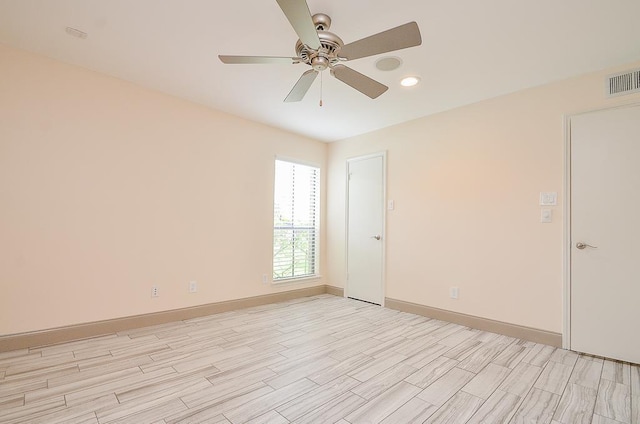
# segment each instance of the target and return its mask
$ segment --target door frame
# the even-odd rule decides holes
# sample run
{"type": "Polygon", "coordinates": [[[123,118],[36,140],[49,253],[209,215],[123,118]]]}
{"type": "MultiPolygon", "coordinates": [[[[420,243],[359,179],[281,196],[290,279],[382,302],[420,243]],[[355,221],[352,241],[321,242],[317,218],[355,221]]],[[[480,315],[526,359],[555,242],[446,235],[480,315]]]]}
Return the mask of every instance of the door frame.
{"type": "Polygon", "coordinates": [[[563,311],[563,322],[562,349],[571,350],[571,249],[572,245],[571,234],[571,125],[571,119],[581,115],[629,107],[640,106],[640,101],[636,100],[617,103],[606,107],[585,110],[564,115],[564,178],[563,185],[564,191],[563,226],[563,311]]]}
{"type": "Polygon", "coordinates": [[[346,159],[345,182],[346,187],[345,194],[345,279],[344,297],[349,297],[349,282],[348,275],[349,265],[348,261],[349,233],[349,175],[350,163],[380,157],[382,158],[382,183],[383,187],[382,214],[382,230],[381,281],[380,293],[381,295],[380,304],[383,308],[385,304],[386,272],[386,214],[387,210],[386,206],[387,202],[387,150],[346,159]]]}

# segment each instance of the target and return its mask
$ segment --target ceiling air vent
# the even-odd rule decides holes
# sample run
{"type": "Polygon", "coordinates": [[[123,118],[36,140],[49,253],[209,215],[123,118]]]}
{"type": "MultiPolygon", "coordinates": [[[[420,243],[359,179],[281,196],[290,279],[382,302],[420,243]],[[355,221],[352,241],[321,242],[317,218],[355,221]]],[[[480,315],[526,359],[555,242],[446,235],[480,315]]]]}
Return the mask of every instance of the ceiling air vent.
{"type": "Polygon", "coordinates": [[[640,68],[635,70],[627,71],[622,73],[614,74],[608,76],[606,81],[607,85],[607,93],[609,97],[617,96],[640,92],[640,68]]]}

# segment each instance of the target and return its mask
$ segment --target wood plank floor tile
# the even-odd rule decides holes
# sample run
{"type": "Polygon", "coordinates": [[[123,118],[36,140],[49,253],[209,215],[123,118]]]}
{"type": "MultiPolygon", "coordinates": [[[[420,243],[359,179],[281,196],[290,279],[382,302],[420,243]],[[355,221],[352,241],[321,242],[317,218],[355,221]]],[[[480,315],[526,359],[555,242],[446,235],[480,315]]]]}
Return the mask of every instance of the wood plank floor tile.
{"type": "Polygon", "coordinates": [[[523,362],[525,362],[535,366],[544,367],[554,353],[556,348],[549,346],[541,344],[535,344],[531,349],[527,355],[523,358],[523,362]]]}
{"type": "Polygon", "coordinates": [[[425,336],[419,338],[411,339],[404,337],[400,342],[395,345],[390,347],[390,349],[396,352],[401,353],[407,356],[412,356],[418,353],[423,351],[427,348],[438,343],[438,339],[429,336],[425,336]]]}
{"type": "Polygon", "coordinates": [[[350,392],[347,392],[335,398],[329,403],[317,408],[292,422],[298,424],[314,424],[335,423],[348,415],[366,403],[366,400],[350,392]]]}
{"type": "Polygon", "coordinates": [[[422,368],[436,359],[440,357],[446,352],[450,350],[451,348],[447,346],[438,344],[434,344],[427,347],[423,350],[415,353],[404,361],[405,364],[410,365],[418,369],[422,368]]]}
{"type": "Polygon", "coordinates": [[[534,387],[543,390],[557,394],[562,395],[573,371],[573,367],[568,365],[552,361],[549,361],[543,370],[534,387]]]}
{"type": "Polygon", "coordinates": [[[634,424],[640,424],[640,395],[632,395],[631,400],[631,423],[634,424]]]}
{"type": "Polygon", "coordinates": [[[354,424],[374,424],[379,423],[419,393],[420,389],[406,382],[400,382],[388,390],[372,400],[368,402],[344,418],[347,422],[354,424]]]}
{"type": "MultiPolygon", "coordinates": [[[[419,324],[415,325],[412,331],[406,334],[406,338],[411,339],[415,339],[423,337],[434,337],[430,335],[436,330],[446,325],[447,323],[439,320],[431,319],[419,324]]],[[[439,338],[435,338],[433,339],[439,340],[439,338]]]]}
{"type": "Polygon", "coordinates": [[[457,347],[449,348],[443,356],[459,361],[466,359],[470,355],[477,350],[482,347],[483,343],[475,338],[460,343],[457,347]]]}
{"type": "Polygon", "coordinates": [[[401,381],[409,377],[417,371],[417,369],[401,362],[360,384],[352,390],[352,392],[368,400],[373,399],[401,381]]]}
{"type": "Polygon", "coordinates": [[[439,341],[443,340],[452,335],[458,332],[468,330],[468,328],[457,324],[450,323],[446,323],[446,324],[427,334],[432,337],[439,341]]]}
{"type": "Polygon", "coordinates": [[[108,356],[77,361],[77,365],[82,375],[72,375],[67,378],[53,379],[52,384],[66,384],[69,380],[78,379],[82,379],[90,373],[95,373],[92,375],[98,375],[106,373],[106,371],[116,371],[134,367],[139,367],[154,361],[152,359],[149,355],[132,353],[131,355],[123,355],[119,357],[108,356]]]}
{"type": "Polygon", "coordinates": [[[26,422],[30,424],[47,424],[72,423],[80,418],[86,419],[86,416],[94,411],[107,407],[118,405],[117,398],[112,394],[78,405],[42,415],[36,418],[30,419],[26,422]]]}
{"type": "MultiPolygon", "coordinates": [[[[277,352],[269,351],[257,351],[224,359],[216,360],[214,367],[220,371],[216,375],[221,375],[226,372],[228,373],[245,368],[251,367],[256,365],[269,366],[287,362],[287,358],[284,357],[277,352]]],[[[140,367],[144,369],[145,371],[145,367],[140,367]]]]}
{"type": "MultiPolygon", "coordinates": [[[[25,393],[25,403],[29,403],[40,400],[61,395],[70,394],[84,389],[88,389],[92,387],[98,387],[104,384],[116,384],[124,379],[134,376],[141,377],[145,374],[138,368],[128,368],[128,369],[95,376],[82,380],[77,380],[67,384],[29,391],[25,393]]],[[[174,372],[171,368],[169,371],[174,372]]]]}
{"type": "Polygon", "coordinates": [[[527,363],[521,362],[516,366],[499,387],[499,389],[518,396],[524,398],[536,381],[542,372],[542,368],[527,363]]]}
{"type": "Polygon", "coordinates": [[[629,363],[625,363],[618,361],[609,360],[605,360],[603,364],[602,374],[601,378],[607,380],[626,385],[631,385],[631,366],[629,363]]]}
{"type": "Polygon", "coordinates": [[[310,361],[298,367],[291,369],[284,373],[279,374],[264,381],[265,383],[276,389],[284,387],[294,382],[332,366],[340,363],[336,360],[329,357],[322,357],[310,361]]]}
{"type": "Polygon", "coordinates": [[[551,361],[558,362],[570,366],[574,366],[579,356],[576,352],[569,351],[564,349],[556,349],[551,356],[549,360],[551,361]]]}
{"type": "Polygon", "coordinates": [[[168,414],[186,410],[187,408],[185,404],[180,401],[181,400],[176,398],[164,401],[163,403],[157,403],[143,410],[133,413],[124,412],[125,415],[118,419],[106,418],[100,419],[100,423],[107,422],[110,424],[130,424],[134,423],[139,424],[150,424],[157,421],[168,414]]]}
{"type": "Polygon", "coordinates": [[[342,376],[319,387],[282,405],[275,409],[278,413],[290,421],[294,421],[338,397],[359,384],[357,380],[347,376],[342,376]]]}
{"type": "Polygon", "coordinates": [[[447,402],[452,397],[470,381],[475,377],[475,374],[458,368],[454,368],[437,380],[417,395],[417,397],[435,406],[440,406],[447,402]]]}
{"type": "Polygon", "coordinates": [[[439,407],[430,404],[415,397],[414,397],[382,421],[382,424],[393,424],[404,423],[409,424],[418,423],[422,423],[435,413],[439,407]]]}
{"type": "Polygon", "coordinates": [[[554,414],[553,419],[563,424],[590,424],[593,416],[597,393],[594,389],[569,382],[563,394],[559,404],[554,414]]]}
{"type": "Polygon", "coordinates": [[[20,395],[34,390],[41,389],[45,390],[47,387],[47,381],[43,379],[44,380],[32,380],[11,382],[3,381],[0,387],[0,400],[8,397],[12,397],[16,395],[20,395]]]}
{"type": "Polygon", "coordinates": [[[624,424],[620,422],[606,417],[605,417],[595,414],[592,421],[592,424],[624,424]]]}
{"type": "Polygon", "coordinates": [[[323,385],[341,376],[349,373],[358,368],[360,368],[375,359],[363,354],[355,354],[353,356],[335,364],[325,368],[322,370],[312,374],[306,377],[320,385],[323,385]]]}
{"type": "Polygon", "coordinates": [[[377,357],[380,355],[385,355],[394,347],[406,340],[403,336],[398,336],[394,338],[385,342],[380,341],[374,337],[377,342],[377,344],[371,348],[368,349],[362,352],[368,356],[377,357]]]}
{"type": "Polygon", "coordinates": [[[585,356],[579,356],[569,380],[570,383],[576,384],[596,390],[598,389],[600,379],[603,367],[603,361],[595,361],[585,356]]]}
{"type": "Polygon", "coordinates": [[[5,371],[5,379],[9,377],[18,377],[20,376],[37,374],[41,372],[45,372],[53,368],[67,367],[72,366],[76,363],[77,359],[73,356],[73,352],[69,351],[70,352],[62,352],[56,355],[43,357],[41,356],[37,356],[32,360],[19,361],[15,363],[9,364],[5,371]]]}
{"type": "Polygon", "coordinates": [[[354,355],[362,353],[367,350],[377,345],[379,342],[372,337],[371,337],[351,342],[337,350],[333,349],[327,354],[336,360],[342,361],[347,359],[354,355]]]}
{"type": "Polygon", "coordinates": [[[468,383],[462,388],[463,391],[485,400],[487,400],[511,372],[512,371],[508,368],[493,364],[489,364],[481,371],[468,383]]]}
{"type": "Polygon", "coordinates": [[[20,394],[5,396],[7,397],[0,398],[0,411],[2,411],[13,408],[23,406],[24,404],[24,393],[18,393],[20,394]]]}
{"type": "Polygon", "coordinates": [[[623,423],[631,424],[631,390],[630,386],[618,383],[608,380],[602,379],[599,386],[594,413],[623,423]]]}
{"type": "Polygon", "coordinates": [[[255,385],[244,388],[243,391],[221,399],[217,399],[201,398],[199,402],[189,406],[188,410],[170,414],[164,419],[169,424],[189,424],[204,423],[216,419],[221,415],[228,411],[233,410],[254,400],[274,391],[274,389],[262,383],[256,383],[255,385]]]}
{"type": "Polygon", "coordinates": [[[521,401],[521,397],[499,390],[497,390],[488,398],[466,424],[480,424],[485,423],[500,424],[504,424],[508,423],[515,413],[521,401]]]}
{"type": "Polygon", "coordinates": [[[518,340],[506,347],[497,357],[493,359],[492,363],[505,367],[512,369],[519,365],[524,358],[526,356],[530,349],[523,340],[518,340]]]}
{"type": "Polygon", "coordinates": [[[516,413],[509,424],[547,424],[551,422],[554,413],[560,400],[560,395],[534,388],[528,394],[520,405],[516,413]]]}
{"type": "Polygon", "coordinates": [[[331,295],[319,295],[138,329],[132,329],[115,334],[0,354],[0,424],[66,423],[85,424],[109,424],[115,422],[137,424],[179,424],[261,422],[333,423],[380,422],[387,424],[423,423],[454,423],[565,424],[572,423],[619,424],[640,424],[640,366],[572,352],[331,295]]]}
{"type": "MultiPolygon", "coordinates": [[[[152,379],[146,379],[139,380],[125,386],[116,387],[114,391],[120,403],[139,401],[143,400],[148,397],[158,396],[165,391],[177,389],[182,385],[188,386],[191,385],[200,385],[199,393],[214,386],[206,377],[210,371],[206,369],[183,374],[173,373],[168,373],[152,379]]],[[[85,396],[82,392],[79,397],[85,396]]],[[[183,393],[180,397],[184,397],[183,393]]],[[[221,393],[223,388],[220,388],[221,393]]]]}
{"type": "Polygon", "coordinates": [[[46,414],[66,410],[66,404],[63,396],[58,396],[58,397],[46,399],[42,401],[20,406],[8,407],[0,409],[0,422],[4,424],[24,423],[46,414]]]}
{"type": "Polygon", "coordinates": [[[448,401],[429,418],[424,424],[455,424],[464,423],[471,418],[484,402],[484,400],[464,392],[458,392],[455,396],[448,401]]]}
{"type": "Polygon", "coordinates": [[[426,388],[460,363],[458,361],[444,357],[438,357],[411,375],[406,378],[406,381],[420,388],[426,388]]]}
{"type": "Polygon", "coordinates": [[[259,416],[286,403],[295,398],[301,396],[319,386],[307,379],[303,379],[282,388],[273,391],[224,413],[225,417],[234,424],[239,423],[243,423],[259,416]]]}
{"type": "MultiPolygon", "coordinates": [[[[71,406],[112,393],[116,393],[126,390],[134,390],[143,387],[162,387],[162,383],[168,380],[175,381],[176,372],[171,368],[160,370],[155,372],[146,374],[142,373],[138,374],[133,374],[124,378],[111,380],[103,383],[84,386],[76,386],[75,391],[70,391],[65,394],[65,398],[67,405],[71,406]]],[[[61,386],[57,389],[63,388],[67,388],[67,386],[61,386]]],[[[118,400],[122,403],[122,398],[118,400]]]]}
{"type": "Polygon", "coordinates": [[[37,352],[34,352],[34,349],[29,349],[25,348],[23,349],[19,349],[11,351],[4,352],[0,352],[0,368],[5,361],[9,361],[13,362],[17,360],[18,358],[37,354],[37,352]]]}
{"type": "Polygon", "coordinates": [[[406,356],[395,353],[391,353],[373,360],[357,368],[348,374],[350,376],[362,382],[366,381],[387,369],[401,362],[406,359],[406,356]]]}
{"type": "Polygon", "coordinates": [[[267,386],[263,382],[264,378],[270,376],[273,372],[267,369],[263,369],[246,375],[241,378],[228,380],[220,383],[208,386],[197,392],[180,396],[190,409],[203,404],[210,404],[227,400],[252,391],[259,388],[267,386]]]}
{"type": "Polygon", "coordinates": [[[477,330],[465,329],[454,333],[438,341],[439,344],[451,347],[454,347],[465,341],[477,336],[478,332],[477,330]]]}
{"type": "Polygon", "coordinates": [[[459,363],[459,368],[476,373],[478,373],[504,350],[508,346],[513,342],[513,339],[503,336],[495,340],[484,344],[480,347],[459,363]]]}
{"type": "Polygon", "coordinates": [[[249,424],[287,424],[290,422],[277,412],[273,410],[271,410],[266,413],[245,423],[249,424]]]}

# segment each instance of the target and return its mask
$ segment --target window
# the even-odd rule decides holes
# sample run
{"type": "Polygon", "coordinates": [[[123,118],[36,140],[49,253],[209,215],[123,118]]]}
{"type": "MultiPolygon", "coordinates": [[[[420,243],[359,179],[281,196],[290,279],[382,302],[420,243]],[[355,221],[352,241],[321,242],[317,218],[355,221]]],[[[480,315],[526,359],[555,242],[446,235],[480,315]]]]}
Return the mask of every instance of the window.
{"type": "Polygon", "coordinates": [[[313,276],[317,274],[318,252],[319,182],[319,168],[276,159],[275,165],[273,256],[273,281],[313,276]]]}

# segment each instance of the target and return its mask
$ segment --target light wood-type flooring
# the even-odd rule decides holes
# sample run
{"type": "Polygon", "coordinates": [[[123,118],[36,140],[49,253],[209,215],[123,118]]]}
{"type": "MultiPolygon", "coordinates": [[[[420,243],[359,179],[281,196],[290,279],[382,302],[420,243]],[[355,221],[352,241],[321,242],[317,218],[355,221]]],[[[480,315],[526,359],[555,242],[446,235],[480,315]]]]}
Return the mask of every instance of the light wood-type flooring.
{"type": "Polygon", "coordinates": [[[68,343],[0,354],[0,423],[83,423],[159,423],[404,423],[591,423],[595,424],[640,423],[640,370],[639,366],[592,357],[338,297],[321,295],[68,343]]]}

